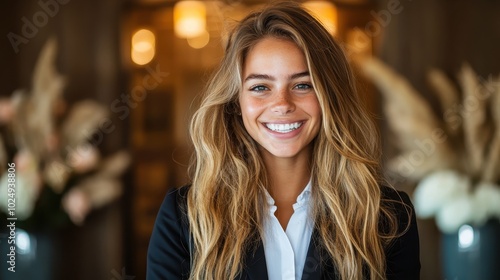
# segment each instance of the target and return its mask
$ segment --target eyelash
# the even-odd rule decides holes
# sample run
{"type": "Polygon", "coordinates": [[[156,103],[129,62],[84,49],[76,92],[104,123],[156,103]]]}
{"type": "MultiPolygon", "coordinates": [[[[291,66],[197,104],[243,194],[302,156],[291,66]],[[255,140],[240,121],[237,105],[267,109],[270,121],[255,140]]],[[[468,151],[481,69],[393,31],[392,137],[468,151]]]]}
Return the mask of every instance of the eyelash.
{"type": "MultiPolygon", "coordinates": [[[[299,90],[309,90],[313,88],[311,84],[307,83],[298,83],[300,84],[296,84],[293,88],[295,89],[296,88],[299,90]],[[300,86],[307,86],[307,88],[297,88],[300,86]]],[[[263,85],[255,85],[250,88],[250,91],[254,91],[261,92],[267,90],[269,88],[263,85]],[[262,89],[257,89],[260,88],[262,89]]]]}
{"type": "Polygon", "coordinates": [[[299,86],[307,86],[307,88],[298,88],[300,90],[309,90],[313,88],[311,84],[307,83],[300,83],[294,86],[294,88],[296,88],[299,86]]]}
{"type": "Polygon", "coordinates": [[[266,86],[262,85],[254,85],[256,86],[252,86],[250,89],[251,91],[255,91],[260,92],[264,91],[268,89],[266,86]],[[265,88],[263,89],[256,89],[258,88],[265,88]]]}

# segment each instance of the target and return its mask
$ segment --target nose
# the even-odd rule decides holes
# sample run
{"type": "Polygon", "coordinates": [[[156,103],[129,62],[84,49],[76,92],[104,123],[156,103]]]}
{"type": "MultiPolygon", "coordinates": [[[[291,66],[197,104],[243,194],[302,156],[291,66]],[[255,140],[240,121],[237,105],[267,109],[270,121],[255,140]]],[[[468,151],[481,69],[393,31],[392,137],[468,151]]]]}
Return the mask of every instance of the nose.
{"type": "Polygon", "coordinates": [[[288,90],[289,89],[281,89],[283,90],[279,90],[275,96],[275,99],[271,109],[274,113],[276,113],[280,115],[285,115],[291,113],[295,110],[295,105],[293,100],[293,96],[291,94],[288,90]]]}

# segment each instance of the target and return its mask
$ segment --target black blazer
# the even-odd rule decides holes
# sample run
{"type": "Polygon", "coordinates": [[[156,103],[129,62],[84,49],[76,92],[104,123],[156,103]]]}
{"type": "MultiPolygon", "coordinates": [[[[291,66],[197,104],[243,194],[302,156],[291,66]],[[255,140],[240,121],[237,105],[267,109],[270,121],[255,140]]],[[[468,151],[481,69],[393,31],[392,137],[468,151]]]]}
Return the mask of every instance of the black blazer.
{"type": "MultiPolygon", "coordinates": [[[[147,279],[151,280],[162,279],[172,280],[179,279],[188,279],[190,271],[190,254],[191,244],[189,238],[189,228],[186,213],[186,195],[189,187],[185,186],[169,192],[165,198],[157,216],[148,250],[147,263],[147,279]]],[[[409,229],[402,237],[395,239],[386,249],[387,279],[402,279],[406,280],[419,279],[420,271],[419,248],[419,237],[413,207],[407,194],[403,192],[397,192],[384,186],[382,194],[387,198],[398,201],[402,201],[407,205],[412,217],[408,222],[408,211],[402,203],[391,203],[398,214],[399,228],[404,229],[410,221],[409,229]]],[[[325,252],[318,244],[319,236],[317,231],[313,231],[303,271],[302,279],[339,279],[332,261],[324,261],[325,252]]],[[[263,245],[261,241],[255,252],[248,252],[246,256],[246,264],[237,279],[260,280],[268,279],[266,263],[263,245]]]]}

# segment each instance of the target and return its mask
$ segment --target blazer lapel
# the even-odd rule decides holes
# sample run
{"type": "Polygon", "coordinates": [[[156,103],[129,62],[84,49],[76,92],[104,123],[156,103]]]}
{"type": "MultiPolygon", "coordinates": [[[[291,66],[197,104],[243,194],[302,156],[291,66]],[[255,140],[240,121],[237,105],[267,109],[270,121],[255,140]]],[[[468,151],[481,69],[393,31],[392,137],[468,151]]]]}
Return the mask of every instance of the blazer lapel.
{"type": "Polygon", "coordinates": [[[320,252],[318,245],[319,236],[316,230],[314,228],[310,241],[306,258],[304,265],[302,276],[302,280],[309,280],[322,279],[322,268],[320,252]]]}
{"type": "MultiPolygon", "coordinates": [[[[314,229],[311,237],[305,262],[302,275],[302,280],[333,279],[337,279],[337,275],[335,267],[331,262],[325,263],[323,258],[322,260],[322,250],[319,244],[320,237],[316,229],[314,229]]],[[[259,280],[268,280],[267,268],[263,244],[260,240],[257,249],[253,253],[251,250],[246,253],[246,266],[238,279],[259,280]]]]}
{"type": "Polygon", "coordinates": [[[264,280],[268,279],[267,268],[265,256],[264,249],[262,241],[260,240],[257,248],[254,253],[252,249],[248,251],[246,257],[246,266],[244,269],[245,272],[246,270],[247,278],[242,278],[242,279],[257,280],[264,280]]]}

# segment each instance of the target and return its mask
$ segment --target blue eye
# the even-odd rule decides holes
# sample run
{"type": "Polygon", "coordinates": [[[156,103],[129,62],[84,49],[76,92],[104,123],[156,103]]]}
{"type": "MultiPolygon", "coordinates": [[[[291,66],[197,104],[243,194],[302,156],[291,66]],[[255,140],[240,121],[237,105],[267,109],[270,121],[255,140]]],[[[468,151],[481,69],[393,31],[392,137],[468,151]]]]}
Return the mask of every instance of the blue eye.
{"type": "Polygon", "coordinates": [[[266,86],[260,85],[256,85],[258,86],[251,87],[250,90],[253,91],[264,91],[268,89],[266,86]]]}
{"type": "Polygon", "coordinates": [[[302,90],[307,90],[312,89],[312,85],[304,83],[300,83],[302,84],[298,84],[294,87],[297,89],[302,90]]]}

